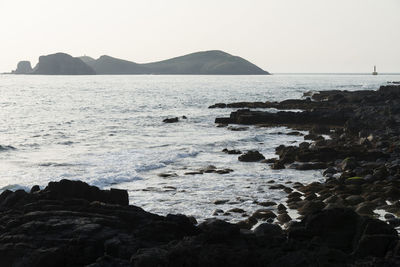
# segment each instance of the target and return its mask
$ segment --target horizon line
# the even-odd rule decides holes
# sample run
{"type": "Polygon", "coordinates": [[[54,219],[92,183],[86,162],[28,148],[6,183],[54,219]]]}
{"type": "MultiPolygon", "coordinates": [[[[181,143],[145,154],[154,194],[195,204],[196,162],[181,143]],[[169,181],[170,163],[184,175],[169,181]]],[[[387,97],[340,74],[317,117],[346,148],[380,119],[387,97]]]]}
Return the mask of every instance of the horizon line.
{"type": "MultiPolygon", "coordinates": [[[[282,74],[293,75],[305,75],[309,74],[318,75],[371,75],[372,77],[372,72],[271,72],[271,74],[282,75],[282,74]]],[[[383,73],[378,73],[378,75],[376,76],[383,75],[400,75],[400,72],[381,72],[383,73]]]]}
{"type": "MultiPolygon", "coordinates": [[[[254,75],[250,74],[240,75],[236,74],[226,75],[220,75],[223,76],[260,76],[281,75],[369,75],[373,76],[386,75],[400,75],[400,72],[386,72],[378,73],[378,75],[373,75],[372,72],[269,72],[269,74],[265,75],[254,75]]],[[[186,75],[203,76],[218,76],[218,74],[207,75],[201,74],[157,74],[156,76],[168,75],[172,75],[176,76],[183,75],[188,76],[186,75]]],[[[23,74],[14,74],[10,72],[0,72],[0,75],[25,75],[23,74]]],[[[152,74],[120,74],[123,75],[133,76],[144,75],[154,75],[152,74]]],[[[107,77],[107,74],[102,75],[107,77]]],[[[53,75],[48,75],[51,76],[55,76],[53,75]]],[[[96,76],[100,76],[98,75],[93,75],[96,76]]]]}

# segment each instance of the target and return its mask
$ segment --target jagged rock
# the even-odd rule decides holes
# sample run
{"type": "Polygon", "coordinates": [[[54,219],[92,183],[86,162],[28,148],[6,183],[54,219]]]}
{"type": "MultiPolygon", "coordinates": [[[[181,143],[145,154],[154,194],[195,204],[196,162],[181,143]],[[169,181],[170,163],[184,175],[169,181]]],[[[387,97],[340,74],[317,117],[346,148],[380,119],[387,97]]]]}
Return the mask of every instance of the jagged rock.
{"type": "Polygon", "coordinates": [[[98,201],[111,204],[127,205],[129,204],[129,200],[127,191],[119,189],[101,190],[94,186],[90,186],[86,183],[79,181],[72,181],[64,179],[58,182],[50,182],[44,191],[48,193],[52,198],[57,199],[73,198],[84,199],[88,201],[98,201]]]}

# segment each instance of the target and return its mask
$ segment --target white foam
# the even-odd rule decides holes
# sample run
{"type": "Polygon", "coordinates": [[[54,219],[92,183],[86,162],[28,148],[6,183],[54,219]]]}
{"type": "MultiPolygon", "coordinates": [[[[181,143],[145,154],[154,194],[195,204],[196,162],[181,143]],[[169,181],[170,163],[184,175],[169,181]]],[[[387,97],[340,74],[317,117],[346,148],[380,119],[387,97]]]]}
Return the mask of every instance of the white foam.
{"type": "Polygon", "coordinates": [[[28,191],[29,193],[30,188],[26,186],[17,184],[10,184],[5,186],[1,188],[0,187],[0,192],[2,192],[8,190],[12,191],[21,190],[28,191]]]}

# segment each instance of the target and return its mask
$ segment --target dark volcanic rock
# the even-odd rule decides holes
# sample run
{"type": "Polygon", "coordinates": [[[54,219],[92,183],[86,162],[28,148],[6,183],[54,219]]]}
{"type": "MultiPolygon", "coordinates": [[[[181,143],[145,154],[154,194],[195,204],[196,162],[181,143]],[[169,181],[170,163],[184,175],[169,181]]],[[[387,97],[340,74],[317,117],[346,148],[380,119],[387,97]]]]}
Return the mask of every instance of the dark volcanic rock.
{"type": "Polygon", "coordinates": [[[289,223],[287,222],[291,221],[292,218],[286,213],[281,213],[283,214],[278,215],[277,220],[282,224],[289,223]]]}
{"type": "Polygon", "coordinates": [[[30,193],[34,193],[40,191],[40,187],[37,185],[35,185],[31,188],[30,193]]]}
{"type": "MultiPolygon", "coordinates": [[[[109,191],[104,191],[81,182],[65,180],[51,183],[43,190],[32,190],[32,194],[21,190],[15,192],[5,191],[0,195],[0,266],[30,266],[34,267],[51,266],[216,266],[278,266],[298,266],[299,262],[306,266],[343,266],[359,262],[381,262],[395,266],[398,262],[395,258],[382,258],[395,247],[397,240],[397,233],[392,227],[380,221],[360,216],[350,210],[329,210],[306,216],[301,222],[292,224],[286,233],[279,226],[265,223],[258,226],[254,231],[240,230],[256,224],[258,219],[277,216],[268,210],[261,210],[252,218],[247,218],[248,222],[236,225],[214,219],[207,220],[196,227],[193,220],[183,215],[168,215],[164,217],[152,214],[134,206],[111,204],[116,202],[109,191]]],[[[289,219],[280,216],[282,222],[289,219]]]]}
{"type": "Polygon", "coordinates": [[[248,151],[248,152],[238,157],[238,160],[244,162],[255,162],[260,161],[266,158],[259,152],[257,151],[248,151]]]}
{"type": "Polygon", "coordinates": [[[258,236],[262,236],[273,237],[279,236],[277,237],[284,237],[284,234],[282,230],[278,225],[266,223],[263,223],[259,225],[252,231],[258,236]]]}
{"type": "Polygon", "coordinates": [[[35,192],[30,194],[20,190],[15,192],[5,191],[0,196],[0,266],[82,266],[104,260],[105,255],[110,257],[109,261],[113,263],[120,262],[125,263],[121,266],[129,266],[130,257],[140,248],[156,246],[174,240],[178,240],[185,236],[196,235],[199,231],[185,215],[170,215],[163,217],[148,213],[137,207],[127,205],[127,192],[123,190],[113,191],[115,190],[104,191],[82,182],[62,180],[64,181],[50,183],[44,190],[35,192]],[[110,204],[119,202],[124,205],[110,204]]]}
{"type": "Polygon", "coordinates": [[[398,237],[391,227],[372,219],[361,217],[356,214],[346,210],[332,210],[321,212],[305,218],[302,222],[292,224],[288,231],[288,237],[279,226],[266,223],[261,224],[251,233],[241,234],[238,229],[218,220],[208,222],[203,232],[198,235],[187,238],[181,241],[156,248],[152,248],[138,251],[133,257],[134,266],[148,266],[144,261],[152,259],[165,266],[348,266],[359,263],[374,263],[376,259],[365,259],[369,252],[371,256],[380,257],[380,261],[386,264],[397,264],[396,258],[389,258],[383,259],[383,255],[394,248],[398,237]],[[370,250],[373,246],[372,240],[377,241],[377,245],[382,245],[375,251],[370,250]],[[376,231],[371,231],[373,226],[377,226],[376,231]]]}
{"type": "Polygon", "coordinates": [[[243,153],[239,150],[234,150],[236,149],[230,150],[226,148],[221,151],[228,154],[241,154],[243,153]]]}
{"type": "MultiPolygon", "coordinates": [[[[220,103],[209,108],[253,108],[302,109],[301,113],[285,111],[274,113],[257,110],[241,109],[231,113],[229,117],[215,119],[226,124],[257,125],[261,127],[287,126],[297,131],[309,130],[309,134],[303,138],[314,141],[309,143],[303,143],[298,146],[280,146],[276,148],[277,159],[269,161],[274,169],[281,169],[290,166],[299,170],[318,169],[326,169],[323,173],[327,178],[323,184],[315,182],[308,185],[296,184],[292,187],[299,191],[288,195],[287,206],[291,209],[297,209],[305,218],[301,223],[291,222],[288,231],[290,241],[295,243],[312,240],[314,245],[322,250],[330,248],[323,253],[314,251],[320,261],[322,253],[328,257],[332,257],[339,262],[312,263],[307,256],[306,249],[301,252],[297,249],[286,254],[286,260],[278,259],[273,262],[283,266],[349,266],[345,258],[351,256],[356,262],[350,266],[400,266],[397,250],[387,253],[393,248],[400,245],[396,231],[384,222],[359,215],[374,216],[375,209],[383,209],[398,216],[400,212],[400,132],[400,85],[391,84],[374,91],[324,91],[308,95],[315,101],[305,100],[274,102],[242,102],[227,104],[220,103]],[[320,134],[329,135],[327,139],[320,134]]],[[[290,219],[280,205],[277,219],[282,225],[290,219]]],[[[394,216],[387,219],[391,226],[399,225],[399,219],[394,216]]],[[[273,185],[269,189],[282,189],[290,193],[285,187],[273,185]]],[[[254,225],[242,223],[247,227],[254,225]]]]}
{"type": "Polygon", "coordinates": [[[101,190],[94,186],[88,186],[86,183],[79,181],[62,180],[59,182],[50,182],[44,191],[48,192],[48,193],[52,198],[57,199],[73,198],[84,199],[90,201],[98,201],[111,204],[128,205],[129,203],[128,194],[126,190],[115,189],[105,190],[101,190]]]}
{"type": "Polygon", "coordinates": [[[173,117],[175,118],[168,118],[163,120],[164,123],[175,123],[179,121],[179,118],[177,117],[173,117]]]}
{"type": "Polygon", "coordinates": [[[300,164],[295,167],[297,171],[298,170],[310,170],[323,169],[327,168],[327,164],[325,163],[320,163],[316,162],[318,163],[306,163],[300,164]]]}
{"type": "Polygon", "coordinates": [[[329,244],[329,247],[335,248],[347,253],[352,253],[364,256],[371,255],[380,257],[384,256],[389,247],[393,247],[398,239],[397,233],[392,227],[381,221],[367,217],[362,217],[358,215],[353,211],[349,209],[331,209],[312,214],[308,216],[300,223],[292,226],[289,233],[293,239],[313,238],[318,237],[320,244],[329,244]],[[385,245],[381,249],[376,247],[376,251],[371,251],[371,245],[370,240],[380,238],[384,239],[385,245]]]}
{"type": "Polygon", "coordinates": [[[41,56],[39,59],[39,62],[33,70],[31,74],[54,75],[91,75],[96,74],[94,70],[80,59],[79,58],[75,58],[67,54],[63,53],[57,53],[49,55],[45,56],[41,56]]]}
{"type": "Polygon", "coordinates": [[[352,110],[344,108],[340,110],[318,109],[300,112],[282,111],[276,113],[272,113],[264,111],[252,111],[248,109],[242,109],[231,113],[229,118],[217,118],[214,123],[220,123],[241,124],[248,125],[261,124],[269,126],[284,125],[308,125],[313,124],[332,125],[336,125],[340,126],[345,124],[345,122],[352,116],[352,110]]]}
{"type": "Polygon", "coordinates": [[[222,169],[220,169],[212,165],[210,165],[208,166],[194,171],[186,172],[185,175],[194,175],[208,173],[226,174],[232,172],[233,172],[233,170],[228,168],[222,169]]]}

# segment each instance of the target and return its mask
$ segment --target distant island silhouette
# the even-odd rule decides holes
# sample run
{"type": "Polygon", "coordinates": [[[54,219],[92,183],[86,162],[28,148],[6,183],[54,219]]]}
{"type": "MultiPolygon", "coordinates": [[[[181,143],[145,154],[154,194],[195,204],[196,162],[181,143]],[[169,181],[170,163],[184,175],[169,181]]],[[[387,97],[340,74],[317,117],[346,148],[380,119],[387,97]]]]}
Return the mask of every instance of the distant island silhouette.
{"type": "Polygon", "coordinates": [[[95,59],[88,56],[74,57],[64,53],[57,53],[39,57],[39,63],[32,69],[30,61],[20,61],[17,66],[16,70],[11,72],[15,74],[62,75],[138,75],[142,74],[168,75],[267,75],[271,73],[263,70],[254,64],[240,57],[231,55],[225,52],[217,50],[212,50],[193,53],[186,55],[157,62],[141,64],[105,55],[95,59]]]}

